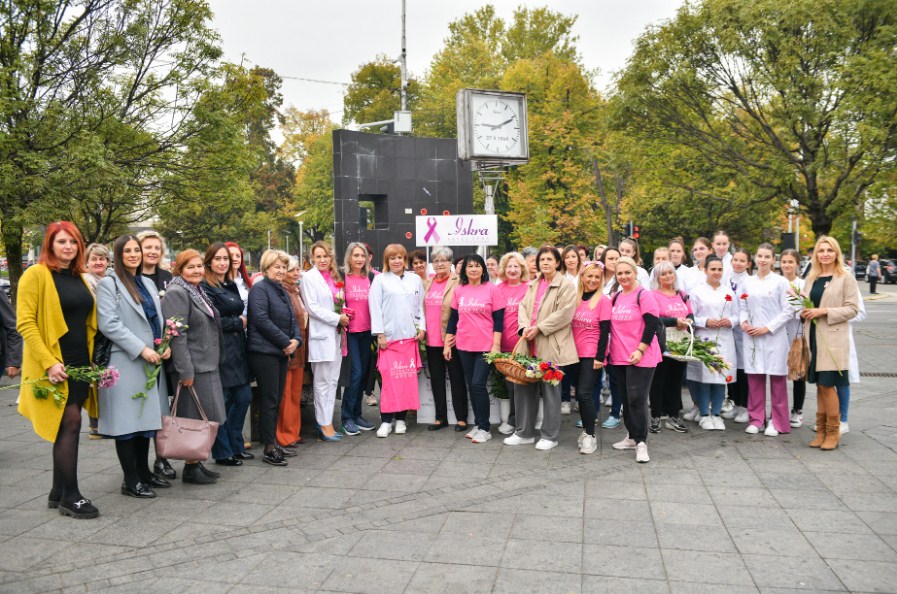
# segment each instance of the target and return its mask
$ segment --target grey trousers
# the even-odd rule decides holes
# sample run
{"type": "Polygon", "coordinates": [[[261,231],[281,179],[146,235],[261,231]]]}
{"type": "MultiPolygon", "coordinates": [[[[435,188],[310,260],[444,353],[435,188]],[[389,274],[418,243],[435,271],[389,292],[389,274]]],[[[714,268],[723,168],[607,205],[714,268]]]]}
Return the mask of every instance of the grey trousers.
{"type": "Polygon", "coordinates": [[[561,424],[560,408],[561,404],[561,385],[554,386],[542,381],[531,384],[523,385],[516,385],[514,391],[514,398],[518,435],[523,438],[536,438],[535,424],[538,413],[540,394],[543,401],[543,417],[541,427],[541,439],[557,442],[561,424]]]}

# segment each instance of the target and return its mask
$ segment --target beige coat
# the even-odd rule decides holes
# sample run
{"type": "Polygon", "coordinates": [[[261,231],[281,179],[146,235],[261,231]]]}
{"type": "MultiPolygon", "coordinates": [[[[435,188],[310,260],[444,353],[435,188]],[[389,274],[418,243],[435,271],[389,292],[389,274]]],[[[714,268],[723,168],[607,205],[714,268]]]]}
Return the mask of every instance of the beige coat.
{"type": "MultiPolygon", "coordinates": [[[[819,307],[827,309],[827,315],[817,318],[816,337],[816,371],[841,371],[849,369],[850,353],[850,332],[849,321],[858,315],[859,290],[855,278],[850,274],[845,274],[835,275],[824,290],[819,307]]],[[[811,320],[805,321],[805,335],[809,337],[811,320]]],[[[812,288],[812,282],[809,278],[805,288],[808,295],[812,288]]]]}
{"type": "MultiPolygon", "coordinates": [[[[454,291],[459,284],[459,278],[452,273],[447,282],[444,296],[442,301],[441,322],[441,334],[443,341],[445,340],[447,325],[451,310],[451,304],[454,291]]],[[[435,277],[431,277],[423,281],[425,295],[429,290],[435,277]]],[[[435,329],[428,329],[428,331],[435,331],[435,329]]]]}
{"type": "MultiPolygon", "coordinates": [[[[536,320],[539,333],[535,340],[536,354],[539,358],[561,365],[577,364],[579,360],[571,329],[571,325],[577,306],[577,288],[561,273],[556,273],[543,298],[536,320]]],[[[540,276],[531,282],[519,307],[519,330],[529,326],[532,318],[540,276]]]]}

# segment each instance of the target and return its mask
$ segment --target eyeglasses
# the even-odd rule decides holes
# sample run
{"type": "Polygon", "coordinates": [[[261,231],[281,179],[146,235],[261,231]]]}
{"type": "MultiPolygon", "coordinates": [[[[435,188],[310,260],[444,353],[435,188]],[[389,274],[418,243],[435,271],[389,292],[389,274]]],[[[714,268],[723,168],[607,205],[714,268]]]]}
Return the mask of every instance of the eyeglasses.
{"type": "Polygon", "coordinates": [[[432,262],[434,265],[438,264],[447,263],[451,262],[449,261],[451,260],[440,258],[436,259],[433,259],[432,262]]]}

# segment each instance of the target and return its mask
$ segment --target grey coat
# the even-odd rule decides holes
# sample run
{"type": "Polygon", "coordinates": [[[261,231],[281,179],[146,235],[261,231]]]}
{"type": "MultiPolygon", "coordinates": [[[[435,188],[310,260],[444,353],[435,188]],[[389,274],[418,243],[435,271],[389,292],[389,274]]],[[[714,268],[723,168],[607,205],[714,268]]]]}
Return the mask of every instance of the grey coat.
{"type": "MultiPolygon", "coordinates": [[[[167,390],[163,372],[153,388],[146,390],[148,365],[140,355],[144,348],[154,348],[154,335],[142,306],[134,300],[122,282],[111,272],[97,284],[97,310],[98,328],[113,344],[111,352],[110,365],[118,370],[119,378],[115,386],[99,390],[99,419],[98,430],[102,435],[117,436],[161,428],[161,416],[168,413],[167,390]],[[147,396],[141,413],[141,399],[133,399],[134,395],[144,391],[147,396]]],[[[153,282],[138,276],[137,282],[142,282],[151,296],[159,314],[158,323],[162,324],[162,310],[153,282]]]]}
{"type": "MultiPolygon", "coordinates": [[[[174,283],[168,285],[163,304],[164,317],[170,319],[179,316],[190,328],[172,340],[172,386],[177,386],[180,380],[192,378],[202,406],[209,420],[224,423],[226,419],[222,384],[219,373],[219,364],[224,358],[222,330],[218,312],[210,309],[202,300],[196,298],[182,286],[174,283]]],[[[200,417],[190,394],[182,389],[177,411],[178,415],[193,418],[200,417]]]]}

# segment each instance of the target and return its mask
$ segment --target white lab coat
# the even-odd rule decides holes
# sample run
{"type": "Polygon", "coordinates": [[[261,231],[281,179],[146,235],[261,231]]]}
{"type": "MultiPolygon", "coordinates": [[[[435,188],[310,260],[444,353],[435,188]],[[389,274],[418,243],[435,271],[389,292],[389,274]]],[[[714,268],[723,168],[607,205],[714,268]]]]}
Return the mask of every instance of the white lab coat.
{"type": "Polygon", "coordinates": [[[340,316],[336,311],[332,293],[324,278],[317,268],[313,267],[302,275],[301,291],[309,315],[308,326],[309,335],[308,346],[308,362],[313,363],[334,361],[338,352],[338,341],[342,339],[337,333],[340,316]]]}
{"type": "Polygon", "coordinates": [[[682,263],[676,270],[677,281],[676,285],[676,289],[687,293],[688,284],[687,280],[691,274],[692,268],[682,263]]]}
{"type": "Polygon", "coordinates": [[[419,331],[426,331],[424,307],[424,289],[420,277],[416,274],[407,271],[400,277],[389,271],[379,275],[371,283],[369,302],[372,335],[385,334],[388,341],[414,338],[419,331]]]}
{"type": "Polygon", "coordinates": [[[713,372],[700,362],[689,362],[687,369],[687,380],[713,384],[727,384],[726,377],[735,375],[735,343],[732,329],[728,328],[711,329],[706,327],[708,319],[727,318],[731,321],[733,328],[738,322],[738,306],[735,302],[737,298],[725,283],[715,289],[706,283],[694,287],[689,295],[695,317],[696,339],[701,338],[717,342],[720,354],[730,363],[731,369],[722,373],[713,372]],[[725,295],[730,295],[730,303],[725,300],[725,295]]]}
{"type": "MultiPolygon", "coordinates": [[[[731,289],[737,299],[745,292],[744,288],[745,280],[751,276],[746,271],[741,273],[735,273],[732,271],[726,276],[724,281],[731,289]]],[[[739,324],[733,330],[735,341],[737,357],[737,368],[745,370],[744,357],[744,347],[745,335],[739,324]]]]}
{"type": "Polygon", "coordinates": [[[787,298],[786,292],[790,284],[782,277],[774,273],[768,273],[764,279],[759,276],[748,277],[743,284],[743,293],[747,293],[748,299],[739,298],[740,322],[747,322],[756,327],[766,327],[771,332],[755,337],[745,334],[743,340],[743,353],[746,373],[784,376],[788,374],[787,358],[790,345],[787,332],[786,325],[793,316],[793,309],[787,298]]]}
{"type": "Polygon", "coordinates": [[[650,277],[648,272],[642,266],[637,266],[637,279],[640,285],[644,288],[650,290],[650,277]]]}

